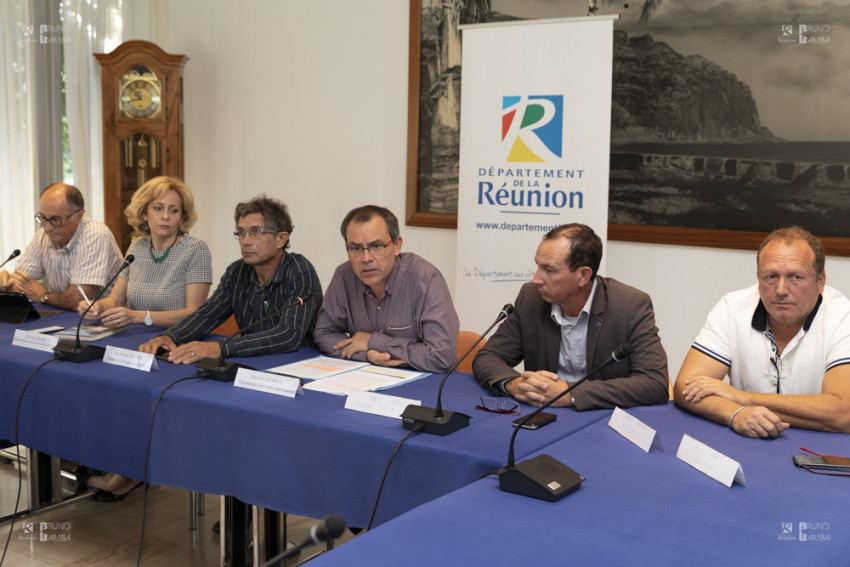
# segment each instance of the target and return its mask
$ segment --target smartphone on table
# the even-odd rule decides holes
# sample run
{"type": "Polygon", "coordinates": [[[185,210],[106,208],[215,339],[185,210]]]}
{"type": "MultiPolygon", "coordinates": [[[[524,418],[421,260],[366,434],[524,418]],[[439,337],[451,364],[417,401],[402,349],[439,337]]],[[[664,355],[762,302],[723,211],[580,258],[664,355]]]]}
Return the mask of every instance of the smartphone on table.
{"type": "Polygon", "coordinates": [[[795,454],[793,457],[794,464],[798,467],[811,468],[811,469],[850,473],[850,458],[824,455],[804,454],[795,454]]]}
{"type": "MultiPolygon", "coordinates": [[[[556,420],[556,414],[541,412],[530,419],[525,423],[521,425],[522,428],[536,430],[556,420]]],[[[518,427],[527,416],[523,416],[513,421],[513,426],[518,427]]]]}

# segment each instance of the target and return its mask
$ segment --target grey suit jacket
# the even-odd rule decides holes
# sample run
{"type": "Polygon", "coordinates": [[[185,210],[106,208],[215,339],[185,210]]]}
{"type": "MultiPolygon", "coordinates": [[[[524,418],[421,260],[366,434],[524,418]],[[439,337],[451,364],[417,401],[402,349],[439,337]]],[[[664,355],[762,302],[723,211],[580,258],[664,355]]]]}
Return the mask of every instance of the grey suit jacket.
{"type": "MultiPolygon", "coordinates": [[[[588,372],[606,360],[621,343],[629,342],[635,351],[628,359],[612,364],[572,391],[577,410],[661,404],[668,401],[668,379],[667,358],[658,335],[651,299],[646,293],[610,278],[597,277],[598,283],[589,318],[586,356],[588,372]]],[[[501,325],[493,336],[478,353],[473,362],[474,374],[479,383],[499,394],[495,386],[498,382],[521,375],[513,367],[524,361],[526,370],[545,370],[558,373],[561,328],[551,319],[551,305],[542,300],[535,285],[528,283],[521,288],[515,303],[515,310],[501,325]]]]}

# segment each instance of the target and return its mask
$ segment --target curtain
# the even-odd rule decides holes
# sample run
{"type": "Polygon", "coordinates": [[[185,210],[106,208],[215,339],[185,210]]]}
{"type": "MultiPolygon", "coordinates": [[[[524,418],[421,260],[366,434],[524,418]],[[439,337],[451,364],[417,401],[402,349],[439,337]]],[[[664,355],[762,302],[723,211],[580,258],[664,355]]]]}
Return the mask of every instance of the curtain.
{"type": "MultiPolygon", "coordinates": [[[[35,115],[35,75],[34,54],[38,46],[37,33],[29,6],[22,2],[0,2],[0,216],[0,256],[4,261],[15,247],[22,249],[32,236],[34,230],[35,198],[37,183],[35,115]]],[[[12,268],[10,263],[5,269],[12,268]]]]}
{"type": "Polygon", "coordinates": [[[68,39],[64,53],[65,79],[65,98],[70,150],[74,182],[85,198],[88,215],[99,220],[104,219],[102,126],[100,68],[93,53],[109,53],[122,42],[122,30],[124,22],[122,11],[123,0],[98,0],[96,4],[88,0],[63,0],[64,33],[68,39]]]}
{"type": "Polygon", "coordinates": [[[93,53],[109,53],[123,42],[133,39],[156,41],[167,34],[167,0],[135,0],[127,2],[120,0],[63,0],[64,32],[69,39],[64,53],[66,104],[70,151],[75,184],[85,196],[89,217],[104,220],[104,203],[101,81],[100,66],[93,53]]]}
{"type": "MultiPolygon", "coordinates": [[[[109,53],[123,41],[131,39],[152,39],[157,31],[160,39],[167,36],[167,0],[136,0],[130,3],[119,0],[62,0],[61,5],[54,0],[0,0],[0,262],[16,248],[24,248],[37,228],[34,221],[41,189],[54,182],[62,180],[61,98],[62,68],[64,64],[66,113],[74,182],[85,196],[87,212],[92,218],[103,219],[103,184],[100,67],[92,53],[109,53]]],[[[9,263],[4,269],[12,269],[15,264],[9,263]]]]}

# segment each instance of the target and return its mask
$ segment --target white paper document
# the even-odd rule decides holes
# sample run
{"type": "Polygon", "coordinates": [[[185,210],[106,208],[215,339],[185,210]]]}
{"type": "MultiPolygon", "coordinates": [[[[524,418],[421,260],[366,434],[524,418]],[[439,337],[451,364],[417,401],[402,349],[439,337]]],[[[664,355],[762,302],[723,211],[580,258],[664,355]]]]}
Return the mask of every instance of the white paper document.
{"type": "Polygon", "coordinates": [[[345,408],[376,415],[401,419],[401,414],[408,405],[421,405],[421,401],[371,392],[355,391],[351,391],[346,399],[345,408]]]}
{"type": "Polygon", "coordinates": [[[283,375],[313,380],[324,378],[368,365],[368,363],[328,357],[326,356],[319,356],[267,369],[266,371],[283,375]]]}
{"type": "Polygon", "coordinates": [[[413,371],[372,366],[368,366],[317,380],[305,385],[305,389],[338,394],[347,394],[351,391],[377,391],[391,388],[415,379],[422,377],[425,373],[413,371]]]}
{"type": "Polygon", "coordinates": [[[104,363],[111,364],[128,368],[149,372],[153,369],[158,369],[156,359],[153,353],[143,353],[139,351],[121,348],[109,345],[107,344],[103,359],[104,363]]]}
{"type": "Polygon", "coordinates": [[[59,338],[53,335],[48,335],[35,332],[27,331],[20,329],[16,329],[13,338],[12,345],[53,353],[53,350],[59,341],[59,338]]]}
{"type": "Polygon", "coordinates": [[[616,407],[608,423],[609,427],[648,453],[654,445],[658,450],[663,450],[660,439],[655,430],[619,407],[616,407]]]}
{"type": "Polygon", "coordinates": [[[344,395],[352,391],[373,391],[386,389],[421,378],[428,373],[405,369],[378,366],[342,359],[320,356],[268,369],[267,372],[302,378],[313,381],[303,387],[304,389],[344,395]]]}
{"type": "Polygon", "coordinates": [[[304,394],[301,386],[301,382],[299,378],[287,376],[243,368],[238,368],[233,386],[293,398],[298,394],[304,394]]]}
{"type": "Polygon", "coordinates": [[[715,480],[728,487],[732,486],[733,482],[737,482],[746,487],[746,482],[741,465],[736,461],[684,433],[676,457],[715,480]]]}

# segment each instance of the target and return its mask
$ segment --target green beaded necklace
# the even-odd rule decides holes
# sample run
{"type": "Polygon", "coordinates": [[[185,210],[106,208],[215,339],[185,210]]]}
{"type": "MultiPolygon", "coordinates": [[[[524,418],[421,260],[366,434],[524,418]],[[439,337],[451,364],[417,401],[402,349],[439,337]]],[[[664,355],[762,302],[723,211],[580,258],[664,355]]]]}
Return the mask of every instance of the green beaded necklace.
{"type": "Polygon", "coordinates": [[[180,236],[179,230],[176,235],[173,243],[167,248],[162,256],[158,257],[154,256],[154,250],[152,240],[151,236],[150,253],[151,259],[154,263],[159,264],[163,262],[169,255],[171,250],[176,243],[180,236]]]}

